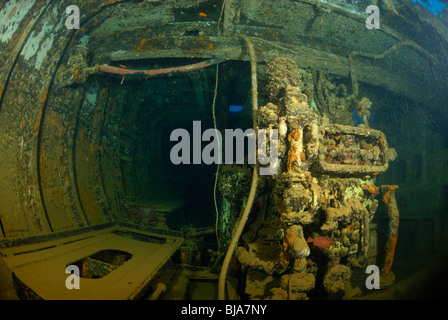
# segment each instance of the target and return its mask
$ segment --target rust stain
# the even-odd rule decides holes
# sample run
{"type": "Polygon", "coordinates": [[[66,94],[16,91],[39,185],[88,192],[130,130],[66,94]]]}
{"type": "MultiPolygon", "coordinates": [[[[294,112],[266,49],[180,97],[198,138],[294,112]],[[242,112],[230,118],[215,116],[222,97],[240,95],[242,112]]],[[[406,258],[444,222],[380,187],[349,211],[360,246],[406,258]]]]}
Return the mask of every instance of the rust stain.
{"type": "Polygon", "coordinates": [[[291,246],[294,242],[298,236],[296,233],[290,230],[288,230],[288,231],[285,238],[286,238],[286,241],[289,246],[291,246]]]}
{"type": "Polygon", "coordinates": [[[293,170],[292,166],[294,162],[298,160],[298,157],[290,150],[289,149],[288,155],[287,166],[287,170],[289,171],[293,171],[293,170]]]}
{"type": "Polygon", "coordinates": [[[297,130],[295,130],[289,134],[288,139],[288,140],[290,143],[293,138],[295,141],[299,141],[301,134],[300,136],[300,131],[296,129],[297,130]]]}
{"type": "Polygon", "coordinates": [[[397,186],[390,186],[389,190],[385,192],[382,199],[385,204],[387,205],[389,204],[390,194],[393,191],[397,189],[397,186]]]}
{"type": "Polygon", "coordinates": [[[149,40],[144,38],[145,39],[141,39],[140,45],[137,47],[137,51],[141,52],[142,50],[143,52],[143,48],[149,40]]]}
{"type": "MultiPolygon", "coordinates": [[[[62,129],[62,123],[61,119],[59,115],[52,113],[54,114],[49,114],[45,119],[47,125],[53,127],[57,129],[52,132],[57,132],[58,134],[62,134],[63,130],[62,129]]],[[[50,130],[52,129],[54,128],[50,128],[50,130]]]]}
{"type": "Polygon", "coordinates": [[[143,52],[146,49],[157,51],[158,49],[159,48],[154,45],[157,43],[162,46],[163,46],[167,47],[162,43],[162,41],[160,37],[155,37],[151,38],[145,38],[141,39],[139,46],[135,49],[139,52],[143,52]],[[149,43],[152,42],[154,43],[149,43]]]}
{"type": "Polygon", "coordinates": [[[74,78],[76,81],[79,77],[79,71],[80,73],[79,68],[76,68],[74,71],[74,78]]]}
{"type": "Polygon", "coordinates": [[[36,133],[36,135],[39,128],[40,122],[38,121],[36,121],[34,125],[34,130],[36,133]]]}
{"type": "MultiPolygon", "coordinates": [[[[39,129],[40,123],[40,119],[41,121],[43,111],[42,108],[39,108],[37,113],[37,118],[38,118],[34,125],[34,130],[37,135],[39,129]]],[[[25,124],[23,122],[22,126],[24,127],[25,124]]]]}
{"type": "Polygon", "coordinates": [[[16,9],[16,7],[13,7],[13,8],[10,13],[8,17],[8,18],[12,18],[11,17],[14,13],[16,9]]]}
{"type": "Polygon", "coordinates": [[[46,101],[48,93],[48,89],[46,89],[42,95],[40,103],[41,102],[42,104],[46,101]]]}
{"type": "Polygon", "coordinates": [[[384,274],[385,275],[387,276],[390,272],[393,262],[397,240],[397,236],[393,236],[389,239],[387,247],[389,248],[389,249],[387,253],[385,261],[384,274]]]}

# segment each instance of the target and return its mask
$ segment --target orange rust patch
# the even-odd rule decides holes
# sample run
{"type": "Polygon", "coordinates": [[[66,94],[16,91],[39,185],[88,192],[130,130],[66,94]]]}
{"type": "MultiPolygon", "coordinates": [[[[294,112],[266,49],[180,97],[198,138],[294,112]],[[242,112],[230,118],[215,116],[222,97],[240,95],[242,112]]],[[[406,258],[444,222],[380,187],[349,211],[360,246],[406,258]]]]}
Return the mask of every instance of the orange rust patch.
{"type": "Polygon", "coordinates": [[[298,160],[298,157],[290,150],[288,154],[287,169],[288,171],[292,171],[293,169],[292,170],[292,166],[294,162],[294,161],[298,160]]]}
{"type": "Polygon", "coordinates": [[[301,134],[300,136],[300,131],[296,129],[297,130],[295,130],[289,134],[288,139],[289,143],[291,140],[292,139],[296,140],[294,141],[299,141],[301,134]]]}
{"type": "Polygon", "coordinates": [[[46,89],[42,95],[41,100],[40,102],[43,103],[46,101],[48,93],[48,89],[46,89]]]}
{"type": "Polygon", "coordinates": [[[78,79],[79,75],[79,70],[77,67],[74,71],[74,78],[75,80],[78,79]]]}
{"type": "Polygon", "coordinates": [[[287,264],[292,260],[292,256],[290,252],[289,253],[289,248],[297,238],[299,236],[294,232],[290,230],[289,229],[286,233],[283,243],[283,251],[280,253],[279,258],[280,262],[287,264]]]}
{"type": "Polygon", "coordinates": [[[284,264],[289,264],[289,263],[292,258],[291,254],[285,250],[280,253],[279,258],[280,262],[284,264]]]}
{"type": "Polygon", "coordinates": [[[390,186],[389,190],[387,190],[384,194],[382,199],[385,204],[387,205],[389,204],[390,194],[393,191],[397,189],[397,186],[390,186]]]}
{"type": "Polygon", "coordinates": [[[298,148],[296,144],[295,143],[292,147],[292,152],[295,154],[297,154],[297,150],[298,148]]]}
{"type": "Polygon", "coordinates": [[[297,238],[297,234],[296,233],[292,231],[288,231],[286,234],[285,238],[287,243],[289,246],[293,244],[293,243],[296,239],[297,238]]]}
{"type": "Polygon", "coordinates": [[[306,157],[304,153],[302,152],[300,152],[300,157],[301,161],[305,161],[306,159],[306,157]]]}
{"type": "Polygon", "coordinates": [[[137,47],[137,51],[143,51],[143,47],[145,46],[148,41],[148,39],[141,39],[140,45],[137,47]]]}
{"type": "Polygon", "coordinates": [[[393,262],[397,240],[397,236],[393,236],[389,239],[388,243],[387,248],[388,246],[388,251],[386,255],[385,261],[384,274],[387,276],[389,273],[391,269],[393,262]]]}
{"type": "Polygon", "coordinates": [[[34,127],[34,131],[36,131],[37,132],[39,128],[40,122],[38,121],[36,121],[34,127]]]}

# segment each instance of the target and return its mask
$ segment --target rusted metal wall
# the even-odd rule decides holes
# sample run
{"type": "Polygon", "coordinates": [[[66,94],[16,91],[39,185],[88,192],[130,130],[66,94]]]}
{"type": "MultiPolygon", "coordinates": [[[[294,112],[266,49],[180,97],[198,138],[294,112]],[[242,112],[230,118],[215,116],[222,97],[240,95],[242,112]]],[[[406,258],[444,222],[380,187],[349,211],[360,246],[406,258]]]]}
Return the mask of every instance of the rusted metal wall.
{"type": "Polygon", "coordinates": [[[92,86],[63,87],[55,80],[60,69],[68,58],[68,54],[86,29],[95,26],[104,7],[114,5],[122,1],[77,1],[84,28],[78,31],[68,29],[65,24],[67,18],[66,7],[72,5],[72,1],[51,1],[11,0],[0,2],[0,186],[0,210],[1,228],[0,237],[13,238],[42,234],[101,224],[114,220],[108,211],[112,209],[103,187],[103,173],[99,162],[100,133],[109,90],[97,88],[100,104],[89,98],[92,93],[92,86]]]}
{"type": "MultiPolygon", "coordinates": [[[[205,2],[182,3],[190,10],[186,10],[174,2],[154,1],[75,1],[81,12],[81,30],[66,29],[67,8],[73,1],[27,0],[0,0],[0,236],[9,238],[48,233],[96,225],[119,219],[126,219],[120,212],[122,198],[133,191],[125,186],[126,179],[121,172],[119,130],[125,115],[130,122],[133,116],[123,109],[125,88],[104,86],[91,80],[66,86],[58,81],[61,75],[71,71],[68,66],[71,55],[81,43],[94,53],[90,65],[137,59],[148,59],[164,57],[187,58],[214,58],[248,60],[239,32],[251,36],[255,43],[260,64],[278,56],[291,57],[300,67],[345,77],[350,77],[347,55],[361,49],[369,39],[373,41],[365,57],[357,53],[354,68],[358,81],[384,87],[429,105],[437,106],[446,102],[446,91],[442,85],[433,87],[433,83],[444,83],[446,72],[441,71],[437,73],[414,61],[422,61],[423,56],[432,56],[419,47],[402,46],[399,50],[390,50],[403,43],[398,33],[383,26],[381,33],[370,39],[364,27],[364,17],[347,13],[327,5],[318,6],[314,1],[279,1],[283,6],[273,2],[264,7],[261,2],[232,0],[227,2],[222,23],[223,34],[216,33],[216,23],[221,5],[216,6],[216,17],[207,20],[196,17],[205,2]],[[381,60],[384,54],[406,72],[400,74],[381,60]],[[334,21],[346,26],[344,33],[336,38],[334,21]],[[140,17],[141,12],[149,12],[144,19],[127,19],[123,29],[121,22],[129,16],[140,17]],[[314,48],[316,43],[329,45],[338,50],[321,50],[314,48]],[[130,2],[131,10],[115,7],[122,2],[130,2]],[[240,15],[250,19],[239,23],[240,15]],[[352,41],[348,45],[348,39],[359,39],[365,42],[352,41]],[[330,16],[329,8],[338,13],[330,16]],[[291,19],[285,20],[285,11],[291,19]],[[396,52],[396,56],[387,52],[396,52]]],[[[135,175],[135,166],[129,165],[128,172],[135,175]]],[[[80,70],[75,68],[73,76],[80,70]]]]}

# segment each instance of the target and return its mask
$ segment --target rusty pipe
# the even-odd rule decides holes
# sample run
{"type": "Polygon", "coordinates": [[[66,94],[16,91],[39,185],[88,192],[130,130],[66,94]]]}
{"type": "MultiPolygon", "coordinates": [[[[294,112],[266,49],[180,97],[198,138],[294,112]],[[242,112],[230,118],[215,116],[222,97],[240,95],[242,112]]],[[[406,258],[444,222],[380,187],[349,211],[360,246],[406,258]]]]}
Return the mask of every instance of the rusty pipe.
{"type": "Polygon", "coordinates": [[[399,212],[396,201],[395,195],[395,191],[399,187],[395,185],[384,185],[380,187],[384,192],[382,200],[386,204],[388,212],[389,220],[388,240],[386,244],[386,252],[384,264],[383,269],[383,275],[388,276],[391,270],[393,262],[398,235],[399,219],[399,212]]]}
{"type": "Polygon", "coordinates": [[[129,69],[121,67],[116,67],[108,65],[99,65],[99,71],[105,73],[120,75],[124,76],[128,75],[141,76],[146,76],[148,77],[162,75],[168,75],[178,73],[188,72],[209,67],[223,62],[223,60],[219,59],[211,59],[197,63],[184,66],[165,68],[161,69],[147,70],[141,70],[129,69]]]}

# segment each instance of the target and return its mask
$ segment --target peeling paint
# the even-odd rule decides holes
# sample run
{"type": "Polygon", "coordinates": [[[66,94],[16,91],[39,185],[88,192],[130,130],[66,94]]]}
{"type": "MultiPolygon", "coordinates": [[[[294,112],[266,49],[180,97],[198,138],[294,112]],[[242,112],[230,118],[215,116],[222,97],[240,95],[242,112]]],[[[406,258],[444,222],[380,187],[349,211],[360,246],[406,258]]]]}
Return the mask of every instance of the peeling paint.
{"type": "Polygon", "coordinates": [[[7,2],[4,8],[0,12],[0,42],[4,43],[9,42],[19,27],[21,23],[24,18],[35,4],[35,0],[12,0],[7,2]]]}
{"type": "Polygon", "coordinates": [[[87,46],[90,40],[90,36],[91,38],[90,34],[85,34],[87,35],[82,36],[79,42],[80,42],[81,45],[86,46],[87,46]]]}
{"type": "Polygon", "coordinates": [[[53,9],[53,15],[56,16],[58,15],[58,4],[55,4],[54,8],[53,9]]]}
{"type": "MultiPolygon", "coordinates": [[[[49,22],[45,22],[41,30],[37,35],[35,31],[33,31],[22,52],[22,56],[23,55],[25,60],[27,61],[37,53],[39,49],[42,40],[49,32],[52,28],[48,23],[49,22]]],[[[52,38],[51,34],[49,37],[46,41],[48,45],[48,39],[53,39],[52,38]]]]}
{"type": "Polygon", "coordinates": [[[96,103],[98,92],[99,87],[99,83],[97,82],[95,82],[91,84],[86,94],[85,102],[91,106],[89,107],[94,107],[96,103]]]}
{"type": "Polygon", "coordinates": [[[36,57],[36,65],[35,63],[36,69],[40,69],[41,66],[44,58],[46,57],[48,52],[52,46],[53,42],[53,35],[51,35],[51,36],[47,38],[41,46],[41,47],[36,57]]]}
{"type": "Polygon", "coordinates": [[[61,28],[61,25],[57,25],[56,27],[49,22],[45,21],[40,31],[40,32],[33,31],[24,48],[22,54],[24,57],[25,61],[29,61],[32,57],[36,56],[35,67],[36,69],[40,69],[44,59],[47,57],[49,51],[52,47],[54,39],[54,34],[58,32],[61,28]]]}

